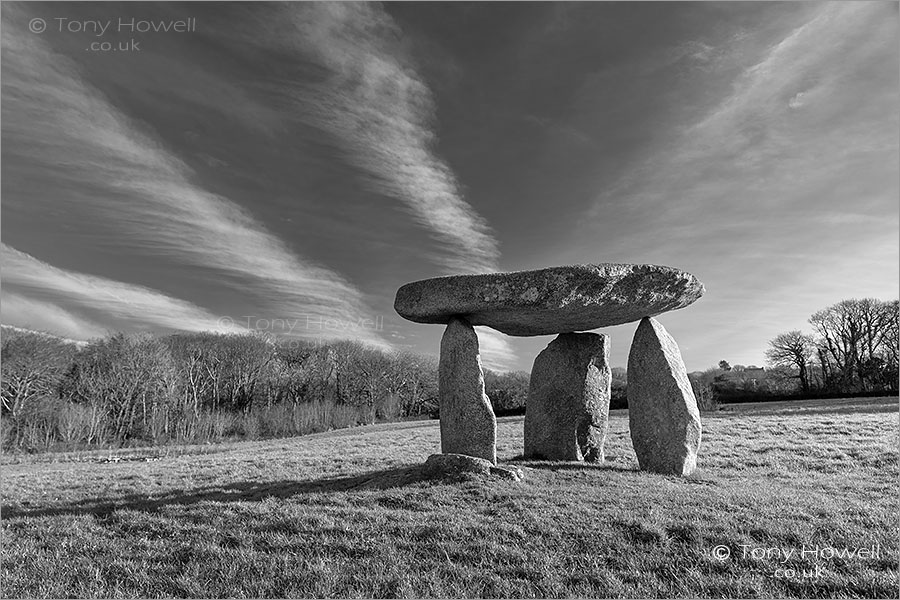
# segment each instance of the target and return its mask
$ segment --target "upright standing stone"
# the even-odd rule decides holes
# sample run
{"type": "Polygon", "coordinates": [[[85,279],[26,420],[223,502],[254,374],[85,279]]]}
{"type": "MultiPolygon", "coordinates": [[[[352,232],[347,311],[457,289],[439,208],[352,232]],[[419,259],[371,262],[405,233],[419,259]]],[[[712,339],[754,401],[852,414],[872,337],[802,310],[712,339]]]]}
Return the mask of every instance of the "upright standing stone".
{"type": "Polygon", "coordinates": [[[641,469],[674,475],[688,475],[694,470],[701,437],[700,415],[688,376],[677,344],[659,322],[646,316],[641,321],[636,331],[629,355],[627,395],[632,443],[641,469]]]}
{"type": "Polygon", "coordinates": [[[552,460],[603,461],[603,446],[607,431],[611,381],[611,372],[609,364],[609,339],[607,335],[588,333],[563,333],[551,342],[536,358],[533,366],[526,406],[524,433],[525,457],[552,460]]]}
{"type": "Polygon", "coordinates": [[[454,453],[483,458],[496,464],[496,421],[489,398],[486,394],[476,332],[464,318],[453,318],[449,321],[441,342],[439,373],[439,386],[441,450],[444,454],[454,453]]]}

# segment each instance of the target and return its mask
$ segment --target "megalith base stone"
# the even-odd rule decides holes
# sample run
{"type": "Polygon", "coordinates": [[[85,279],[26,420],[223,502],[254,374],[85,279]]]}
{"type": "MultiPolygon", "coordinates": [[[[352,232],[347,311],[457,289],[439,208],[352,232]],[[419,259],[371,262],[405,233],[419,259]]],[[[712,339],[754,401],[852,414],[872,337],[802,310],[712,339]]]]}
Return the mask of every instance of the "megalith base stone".
{"type": "Polygon", "coordinates": [[[464,318],[452,318],[448,324],[441,342],[439,370],[439,401],[441,441],[441,452],[445,454],[460,454],[485,459],[496,464],[496,421],[490,401],[486,394],[476,332],[464,318]]]}
{"type": "Polygon", "coordinates": [[[631,439],[641,469],[667,474],[688,475],[695,469],[701,436],[700,415],[680,351],[674,339],[655,319],[644,317],[637,328],[629,354],[627,393],[631,439]]]}
{"type": "Polygon", "coordinates": [[[513,466],[497,466],[485,459],[459,454],[437,454],[429,456],[423,470],[427,477],[434,478],[462,478],[470,475],[475,476],[493,476],[514,481],[520,481],[525,478],[521,468],[513,466]]]}
{"type": "Polygon", "coordinates": [[[524,431],[524,455],[528,458],[575,461],[600,461],[604,460],[603,447],[608,427],[611,375],[609,364],[609,339],[607,335],[588,333],[563,333],[552,341],[536,358],[532,370],[526,408],[524,431]]]}

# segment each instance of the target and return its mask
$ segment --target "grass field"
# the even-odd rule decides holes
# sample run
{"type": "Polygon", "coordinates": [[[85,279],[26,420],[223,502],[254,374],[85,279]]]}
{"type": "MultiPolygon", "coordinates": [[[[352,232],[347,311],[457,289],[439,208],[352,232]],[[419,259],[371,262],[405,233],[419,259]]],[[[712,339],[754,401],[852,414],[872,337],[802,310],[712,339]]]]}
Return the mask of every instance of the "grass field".
{"type": "Polygon", "coordinates": [[[471,479],[459,482],[424,480],[417,466],[440,447],[437,422],[387,424],[291,439],[191,448],[158,458],[146,449],[113,463],[102,453],[22,459],[4,456],[2,500],[2,593],[4,597],[348,597],[898,597],[898,406],[896,397],[733,406],[705,418],[699,471],[685,480],[639,472],[629,440],[627,412],[613,410],[605,465],[521,461],[523,417],[499,419],[498,457],[523,467],[526,481],[471,479]]]}

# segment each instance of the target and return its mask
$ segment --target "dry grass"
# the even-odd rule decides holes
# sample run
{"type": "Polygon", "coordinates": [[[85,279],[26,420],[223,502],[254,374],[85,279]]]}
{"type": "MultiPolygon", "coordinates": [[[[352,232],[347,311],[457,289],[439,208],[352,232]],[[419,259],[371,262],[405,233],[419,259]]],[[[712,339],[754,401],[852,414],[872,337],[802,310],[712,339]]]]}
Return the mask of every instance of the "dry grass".
{"type": "MultiPolygon", "coordinates": [[[[436,422],[379,425],[299,438],[191,448],[151,461],[99,462],[105,454],[68,455],[3,465],[3,597],[295,597],[432,597],[897,597],[897,399],[887,398],[736,407],[705,419],[700,471],[687,480],[639,472],[629,443],[627,413],[613,410],[604,466],[517,461],[527,473],[524,483],[473,479],[460,482],[425,481],[416,467],[440,447],[436,422]],[[869,558],[745,558],[741,547],[778,549],[878,547],[878,556],[869,558]],[[709,554],[716,545],[728,546],[733,557],[721,562],[709,554]],[[775,572],[780,568],[796,568],[794,575],[775,572]]],[[[500,419],[498,454],[502,462],[514,460],[522,451],[522,417],[500,419]]]]}

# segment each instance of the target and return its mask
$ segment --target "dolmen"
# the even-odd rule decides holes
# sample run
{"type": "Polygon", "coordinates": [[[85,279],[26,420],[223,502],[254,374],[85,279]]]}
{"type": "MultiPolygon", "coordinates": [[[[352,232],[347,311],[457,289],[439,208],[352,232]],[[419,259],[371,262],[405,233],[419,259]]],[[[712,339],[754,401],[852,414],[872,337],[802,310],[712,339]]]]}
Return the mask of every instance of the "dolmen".
{"type": "Polygon", "coordinates": [[[607,431],[611,380],[609,336],[586,331],[639,321],[628,359],[628,400],[631,437],[641,470],[685,476],[695,469],[701,431],[699,412],[677,343],[654,317],[689,305],[704,295],[704,286],[691,274],[667,266],[605,263],[559,267],[530,271],[439,277],[406,284],[397,291],[394,307],[399,315],[416,323],[447,324],[440,346],[439,385],[441,452],[482,458],[496,465],[496,420],[485,386],[475,326],[486,326],[511,336],[558,335],[534,360],[526,405],[524,436],[525,457],[534,459],[602,462],[607,431]]]}

